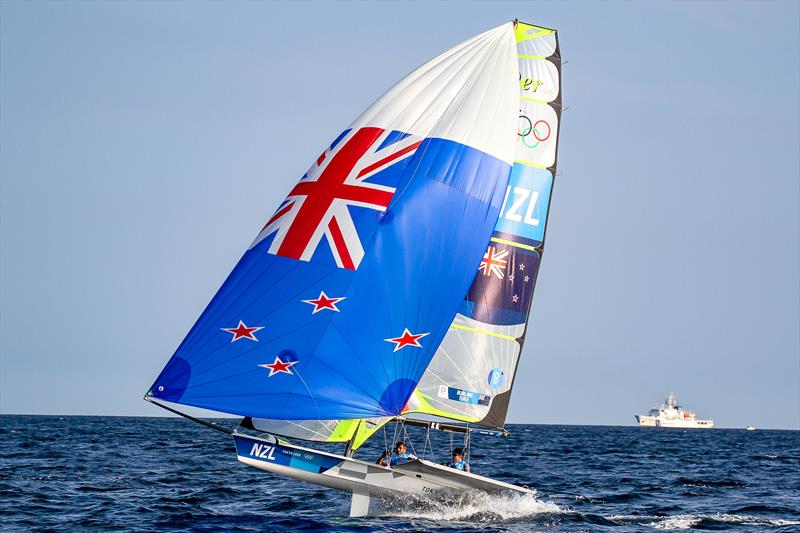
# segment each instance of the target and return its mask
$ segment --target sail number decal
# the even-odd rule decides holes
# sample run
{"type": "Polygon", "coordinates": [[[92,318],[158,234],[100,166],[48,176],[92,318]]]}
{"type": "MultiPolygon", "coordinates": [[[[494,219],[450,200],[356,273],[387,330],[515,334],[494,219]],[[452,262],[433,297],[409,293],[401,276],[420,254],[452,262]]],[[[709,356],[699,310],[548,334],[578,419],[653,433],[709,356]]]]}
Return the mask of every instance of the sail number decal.
{"type": "Polygon", "coordinates": [[[546,222],[549,200],[553,179],[550,171],[515,163],[512,170],[504,201],[495,230],[499,232],[515,235],[541,243],[543,239],[546,222]]]}
{"type": "Polygon", "coordinates": [[[532,191],[519,186],[514,187],[508,186],[506,193],[506,198],[504,203],[504,207],[509,205],[509,193],[513,193],[514,199],[508,209],[501,213],[501,217],[511,221],[520,222],[534,226],[538,226],[540,222],[539,218],[534,218],[532,215],[534,209],[539,195],[538,191],[532,191]],[[525,210],[524,219],[521,211],[527,202],[527,209],[525,210]]]}

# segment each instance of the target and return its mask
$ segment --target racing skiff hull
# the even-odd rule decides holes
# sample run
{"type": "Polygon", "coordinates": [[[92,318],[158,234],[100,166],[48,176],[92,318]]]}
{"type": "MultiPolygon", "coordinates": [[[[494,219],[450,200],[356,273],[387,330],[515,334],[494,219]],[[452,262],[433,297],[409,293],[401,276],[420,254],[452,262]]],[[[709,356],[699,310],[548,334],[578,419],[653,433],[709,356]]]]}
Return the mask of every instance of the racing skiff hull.
{"type": "Polygon", "coordinates": [[[478,475],[450,468],[422,459],[415,460],[390,468],[348,457],[285,443],[277,443],[264,439],[234,432],[233,436],[239,461],[262,470],[353,494],[350,516],[365,516],[370,514],[371,498],[392,498],[404,493],[427,499],[445,499],[472,490],[494,493],[531,494],[531,490],[478,475]]]}

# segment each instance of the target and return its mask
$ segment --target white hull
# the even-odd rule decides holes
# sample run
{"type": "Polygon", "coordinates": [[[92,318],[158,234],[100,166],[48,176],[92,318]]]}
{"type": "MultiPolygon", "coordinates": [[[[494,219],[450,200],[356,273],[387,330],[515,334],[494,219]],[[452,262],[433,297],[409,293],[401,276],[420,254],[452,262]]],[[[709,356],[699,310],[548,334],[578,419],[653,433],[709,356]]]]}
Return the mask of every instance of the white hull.
{"type": "Polygon", "coordinates": [[[371,498],[395,497],[400,493],[433,499],[445,498],[471,490],[479,490],[492,493],[510,492],[525,494],[533,492],[528,489],[439,465],[425,460],[417,460],[389,468],[348,457],[283,443],[279,444],[255,437],[234,433],[238,460],[250,466],[303,481],[351,493],[353,497],[350,512],[350,516],[364,516],[370,513],[371,498]]]}
{"type": "Polygon", "coordinates": [[[679,419],[665,419],[652,416],[636,415],[636,419],[640,427],[682,428],[695,429],[709,429],[714,427],[713,420],[679,419]]]}

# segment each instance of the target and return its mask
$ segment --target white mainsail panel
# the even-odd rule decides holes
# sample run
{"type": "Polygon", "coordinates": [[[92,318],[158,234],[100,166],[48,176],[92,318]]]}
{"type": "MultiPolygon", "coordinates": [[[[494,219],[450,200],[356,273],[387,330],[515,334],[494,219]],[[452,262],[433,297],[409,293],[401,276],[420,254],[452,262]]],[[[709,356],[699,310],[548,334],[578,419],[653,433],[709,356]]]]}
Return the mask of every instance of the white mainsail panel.
{"type": "Polygon", "coordinates": [[[480,322],[458,314],[408,404],[408,410],[451,418],[455,416],[464,421],[476,422],[486,416],[493,397],[510,390],[512,381],[503,369],[516,369],[521,345],[515,340],[524,333],[524,324],[500,326],[480,322]]]}

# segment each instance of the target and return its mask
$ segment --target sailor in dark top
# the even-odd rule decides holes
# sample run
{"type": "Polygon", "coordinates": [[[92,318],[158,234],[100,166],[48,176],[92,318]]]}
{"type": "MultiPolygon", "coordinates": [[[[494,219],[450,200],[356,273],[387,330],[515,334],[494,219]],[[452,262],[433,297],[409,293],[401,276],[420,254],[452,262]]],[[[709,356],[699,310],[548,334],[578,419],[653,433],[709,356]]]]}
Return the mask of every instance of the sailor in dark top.
{"type": "Polygon", "coordinates": [[[416,460],[418,458],[416,456],[408,452],[405,443],[401,441],[396,444],[395,448],[395,452],[390,461],[390,466],[395,466],[412,460],[416,460]]]}
{"type": "Polygon", "coordinates": [[[452,454],[452,460],[446,466],[457,469],[462,471],[469,472],[470,470],[469,464],[463,460],[463,450],[460,448],[454,448],[452,454]]]}

